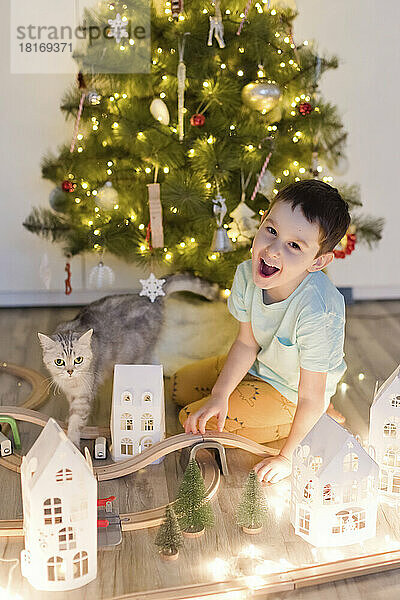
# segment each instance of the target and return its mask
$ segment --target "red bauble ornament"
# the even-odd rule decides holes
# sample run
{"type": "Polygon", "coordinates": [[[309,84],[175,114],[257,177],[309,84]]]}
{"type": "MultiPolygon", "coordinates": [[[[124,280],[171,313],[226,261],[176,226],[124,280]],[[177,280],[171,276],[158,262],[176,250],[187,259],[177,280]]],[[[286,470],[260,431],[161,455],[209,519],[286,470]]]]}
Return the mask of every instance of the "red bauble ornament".
{"type": "Polygon", "coordinates": [[[195,114],[191,116],[190,121],[191,125],[194,126],[203,126],[205,122],[205,116],[202,114],[195,114]]]}
{"type": "Polygon", "coordinates": [[[345,258],[345,252],[341,250],[338,250],[334,249],[333,251],[335,258],[345,258]]]}
{"type": "Polygon", "coordinates": [[[347,233],[346,236],[346,245],[344,249],[345,250],[340,250],[334,249],[333,251],[335,258],[345,258],[345,256],[350,254],[354,251],[355,247],[356,239],[356,234],[351,234],[347,233]]]}
{"type": "Polygon", "coordinates": [[[308,102],[303,102],[299,104],[298,109],[301,115],[305,116],[310,114],[313,110],[313,106],[308,102]]]}
{"type": "Polygon", "coordinates": [[[61,185],[62,189],[66,192],[72,192],[75,190],[76,186],[76,184],[71,181],[67,180],[64,180],[61,185]]]}

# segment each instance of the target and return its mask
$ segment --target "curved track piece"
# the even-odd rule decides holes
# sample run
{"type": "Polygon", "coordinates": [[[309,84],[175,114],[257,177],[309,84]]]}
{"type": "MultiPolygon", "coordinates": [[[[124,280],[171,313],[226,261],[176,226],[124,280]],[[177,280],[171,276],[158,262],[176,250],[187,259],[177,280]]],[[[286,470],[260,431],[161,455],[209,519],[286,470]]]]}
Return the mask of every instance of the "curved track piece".
{"type": "MultiPolygon", "coordinates": [[[[278,454],[279,450],[265,446],[233,433],[210,431],[203,434],[188,434],[184,433],[169,437],[154,445],[142,453],[126,460],[99,467],[95,467],[94,471],[99,481],[114,479],[130,474],[152,463],[157,459],[177,450],[190,446],[197,441],[216,441],[227,447],[238,448],[260,456],[269,456],[278,454]]],[[[47,423],[49,417],[38,412],[18,407],[2,406],[2,414],[24,421],[43,426],[47,423]]],[[[20,472],[21,457],[14,453],[11,457],[0,457],[0,465],[13,471],[20,472]]],[[[92,427],[85,429],[85,435],[89,431],[92,436],[104,435],[104,429],[92,427]]],[[[65,424],[60,424],[65,430],[65,424]]]]}
{"type": "Polygon", "coordinates": [[[33,409],[40,408],[47,399],[48,395],[47,381],[45,377],[35,370],[13,364],[13,363],[2,362],[0,365],[0,372],[10,373],[10,374],[25,380],[31,385],[32,391],[27,400],[23,403],[22,407],[28,409],[33,409]]]}
{"type": "MultiPolygon", "coordinates": [[[[163,522],[166,505],[152,509],[134,513],[120,514],[122,531],[131,531],[158,526],[163,522]]],[[[218,490],[220,482],[220,472],[215,460],[209,452],[203,449],[198,451],[199,464],[205,484],[206,492],[206,499],[210,500],[214,497],[218,490]]],[[[6,520],[0,521],[0,538],[5,537],[19,537],[24,535],[23,526],[23,519],[17,520],[6,520]]]]}

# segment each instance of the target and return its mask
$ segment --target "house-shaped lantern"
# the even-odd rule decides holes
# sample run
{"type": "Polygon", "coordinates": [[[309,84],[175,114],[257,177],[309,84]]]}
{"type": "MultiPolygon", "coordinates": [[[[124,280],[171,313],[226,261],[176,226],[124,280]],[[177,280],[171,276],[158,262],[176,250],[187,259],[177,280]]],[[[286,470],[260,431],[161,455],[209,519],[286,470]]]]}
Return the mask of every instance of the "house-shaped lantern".
{"type": "Polygon", "coordinates": [[[383,497],[390,501],[400,502],[400,365],[380,387],[376,393],[370,409],[369,444],[370,455],[374,457],[380,468],[380,476],[379,489],[383,497]]]}
{"type": "Polygon", "coordinates": [[[293,453],[292,484],[290,518],[296,533],[314,546],[340,546],[361,542],[376,535],[377,501],[377,494],[379,471],[378,466],[351,433],[346,430],[330,417],[325,412],[293,453]]]}
{"type": "MultiPolygon", "coordinates": [[[[165,419],[163,373],[162,365],[115,365],[114,374],[111,425],[112,446],[111,450],[112,458],[116,461],[126,459],[140,453],[165,438],[165,419]]],[[[157,459],[154,463],[158,463],[163,459],[157,459]]]]}
{"type": "Polygon", "coordinates": [[[37,440],[22,461],[21,476],[24,520],[25,549],[21,553],[21,572],[35,589],[47,591],[71,590],[82,586],[95,579],[97,572],[97,482],[91,467],[77,448],[67,437],[54,419],[50,418],[37,440]]]}

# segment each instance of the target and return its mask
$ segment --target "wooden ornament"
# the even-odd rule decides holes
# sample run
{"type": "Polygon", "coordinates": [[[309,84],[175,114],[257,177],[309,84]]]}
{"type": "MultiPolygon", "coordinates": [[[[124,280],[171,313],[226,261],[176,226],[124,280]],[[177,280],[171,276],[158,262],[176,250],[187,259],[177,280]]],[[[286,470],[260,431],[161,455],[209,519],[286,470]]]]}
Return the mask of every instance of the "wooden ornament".
{"type": "Polygon", "coordinates": [[[158,183],[147,184],[148,189],[149,199],[150,222],[151,226],[151,235],[152,247],[157,248],[164,246],[164,239],[162,217],[162,208],[160,198],[160,184],[158,183]]]}

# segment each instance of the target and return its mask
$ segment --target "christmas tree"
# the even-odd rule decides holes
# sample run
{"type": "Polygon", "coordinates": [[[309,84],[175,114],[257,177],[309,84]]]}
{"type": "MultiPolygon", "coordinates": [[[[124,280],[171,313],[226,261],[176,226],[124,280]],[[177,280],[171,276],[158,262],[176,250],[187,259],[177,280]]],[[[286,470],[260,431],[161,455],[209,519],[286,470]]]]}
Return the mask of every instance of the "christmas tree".
{"type": "Polygon", "coordinates": [[[237,264],[250,257],[250,245],[260,217],[279,190],[295,180],[317,178],[335,185],[352,210],[352,225],[334,253],[342,259],[353,250],[356,239],[372,244],[380,239],[383,220],[353,213],[361,208],[360,191],[356,185],[337,185],[332,174],[344,169],[346,135],[337,108],[323,98],[317,84],[326,70],[338,68],[338,58],[319,55],[315,43],[295,43],[293,25],[297,12],[269,0],[255,1],[244,8],[242,0],[187,0],[183,9],[183,0],[151,5],[151,45],[148,58],[150,73],[129,73],[129,66],[139,53],[144,63],[150,30],[146,39],[132,39],[124,28],[146,9],[144,0],[100,1],[97,11],[85,12],[86,28],[111,23],[108,41],[92,40],[85,52],[75,53],[79,86],[74,85],[63,98],[61,109],[75,124],[72,143],[43,159],[42,176],[56,184],[50,198],[51,208],[34,208],[24,224],[28,230],[62,245],[66,254],[97,253],[101,259],[105,252],[156,270],[160,274],[187,270],[229,287],[237,264]],[[112,65],[114,71],[99,73],[105,56],[112,65]]]}
{"type": "Polygon", "coordinates": [[[155,543],[158,547],[161,553],[165,555],[176,555],[179,553],[179,549],[183,543],[182,535],[175,512],[171,505],[167,505],[166,508],[164,520],[157,533],[155,543]]]}
{"type": "Polygon", "coordinates": [[[195,533],[201,531],[206,527],[210,527],[214,525],[214,519],[211,507],[206,499],[206,492],[203,479],[198,465],[195,459],[191,459],[185,471],[175,504],[174,508],[179,520],[179,523],[184,533],[195,533]]]}
{"type": "Polygon", "coordinates": [[[267,507],[265,497],[260,483],[254,470],[249,473],[242,495],[242,497],[237,512],[236,520],[238,525],[250,530],[262,527],[267,517],[267,507]]]}

